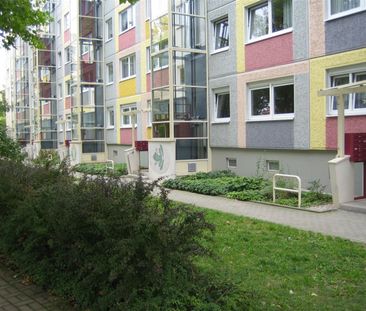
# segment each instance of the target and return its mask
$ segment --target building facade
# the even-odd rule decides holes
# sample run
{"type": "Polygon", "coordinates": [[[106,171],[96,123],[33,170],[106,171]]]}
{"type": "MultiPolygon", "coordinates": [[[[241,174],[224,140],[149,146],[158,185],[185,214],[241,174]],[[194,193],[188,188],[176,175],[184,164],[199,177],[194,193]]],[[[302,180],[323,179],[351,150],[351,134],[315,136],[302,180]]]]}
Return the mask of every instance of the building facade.
{"type": "MultiPolygon", "coordinates": [[[[299,175],[305,188],[308,182],[319,179],[322,184],[329,186],[328,161],[336,156],[337,107],[335,98],[317,96],[320,89],[366,80],[366,0],[330,0],[314,1],[292,0],[163,0],[140,0],[134,5],[120,4],[118,0],[92,1],[86,0],[72,1],[49,1],[54,23],[45,37],[45,51],[36,51],[31,64],[19,57],[19,53],[30,56],[29,52],[18,48],[14,60],[20,59],[15,76],[17,87],[13,103],[17,106],[16,125],[17,138],[24,144],[33,142],[32,131],[38,134],[39,148],[56,148],[62,156],[69,155],[75,163],[111,160],[124,163],[127,149],[131,149],[134,140],[148,142],[148,152],[142,151],[137,153],[139,164],[148,168],[152,177],[164,175],[179,175],[202,171],[229,169],[240,175],[271,174],[278,172],[299,175]],[[25,89],[29,75],[23,74],[26,68],[38,68],[37,83],[25,89]],[[39,119],[38,133],[31,124],[33,119],[39,119]],[[55,61],[49,64],[44,60],[49,57],[55,61]],[[34,94],[31,100],[25,94],[34,94]]],[[[366,93],[347,95],[346,104],[346,133],[366,133],[366,93]]],[[[356,196],[364,196],[365,167],[363,162],[353,163],[356,183],[356,196]]]]}

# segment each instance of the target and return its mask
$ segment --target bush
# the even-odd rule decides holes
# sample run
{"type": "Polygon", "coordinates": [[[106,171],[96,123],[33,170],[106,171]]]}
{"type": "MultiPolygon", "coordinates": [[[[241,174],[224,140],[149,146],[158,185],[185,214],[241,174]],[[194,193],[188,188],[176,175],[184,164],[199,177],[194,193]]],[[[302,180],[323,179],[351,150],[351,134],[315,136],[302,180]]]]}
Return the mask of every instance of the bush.
{"type": "Polygon", "coordinates": [[[59,166],[61,162],[59,155],[56,150],[40,150],[39,154],[38,155],[32,162],[37,166],[43,167],[47,169],[57,169],[59,166]]]}
{"type": "Polygon", "coordinates": [[[74,171],[86,174],[95,175],[115,175],[120,176],[129,174],[128,173],[126,164],[122,163],[116,164],[114,166],[114,170],[110,170],[106,168],[106,163],[83,163],[76,165],[73,169],[74,171]]]}
{"type": "Polygon", "coordinates": [[[23,272],[31,276],[35,282],[73,300],[79,308],[102,311],[107,310],[244,310],[246,305],[245,296],[238,294],[236,286],[229,283],[222,284],[199,272],[194,264],[196,257],[209,255],[209,250],[203,246],[203,242],[212,235],[213,228],[205,219],[203,212],[191,209],[181,204],[172,204],[167,198],[166,192],[162,189],[159,197],[152,197],[151,193],[156,184],[145,185],[140,178],[137,182],[123,184],[116,178],[107,179],[100,177],[93,181],[85,177],[78,180],[57,171],[36,167],[31,168],[5,161],[0,161],[0,211],[2,219],[0,226],[0,251],[10,257],[23,272]]]}

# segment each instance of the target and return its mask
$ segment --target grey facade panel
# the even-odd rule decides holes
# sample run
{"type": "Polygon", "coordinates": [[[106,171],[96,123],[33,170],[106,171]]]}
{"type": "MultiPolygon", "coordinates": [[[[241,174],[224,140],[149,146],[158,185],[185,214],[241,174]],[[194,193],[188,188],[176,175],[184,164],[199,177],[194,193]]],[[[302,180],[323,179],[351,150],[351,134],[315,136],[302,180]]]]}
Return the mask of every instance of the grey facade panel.
{"type": "MultiPolygon", "coordinates": [[[[104,47],[105,58],[106,57],[107,57],[111,56],[115,54],[115,40],[113,39],[107,42],[105,42],[104,47]]],[[[113,38],[117,37],[115,33],[113,38]]]]}
{"type": "Polygon", "coordinates": [[[309,7],[308,9],[309,4],[308,1],[300,0],[293,0],[293,57],[295,62],[300,60],[307,59],[309,56],[309,7]]]}
{"type": "Polygon", "coordinates": [[[216,147],[236,147],[237,145],[238,128],[237,109],[237,81],[235,76],[230,77],[226,77],[209,81],[209,91],[208,95],[209,105],[209,114],[211,122],[210,127],[210,145],[216,147]],[[215,90],[225,88],[228,87],[230,92],[230,123],[214,123],[215,90]]]}
{"type": "Polygon", "coordinates": [[[236,49],[237,51],[236,42],[236,10],[235,12],[236,6],[235,1],[226,1],[230,4],[223,6],[223,5],[216,9],[208,13],[208,51],[210,52],[208,68],[209,72],[209,79],[236,73],[236,49]],[[228,18],[229,24],[229,49],[218,53],[214,53],[214,40],[215,36],[214,31],[214,22],[225,16],[229,17],[228,18]]]}
{"type": "Polygon", "coordinates": [[[303,74],[294,76],[294,86],[295,108],[294,131],[294,148],[299,149],[308,149],[310,146],[310,85],[309,74],[303,74]]]}
{"type": "Polygon", "coordinates": [[[132,147],[130,146],[126,146],[111,144],[107,144],[107,149],[108,159],[112,160],[116,163],[126,163],[124,151],[132,147]]]}
{"type": "Polygon", "coordinates": [[[286,149],[292,149],[294,146],[294,121],[259,121],[257,122],[247,122],[246,127],[246,139],[248,148],[263,148],[286,149]]]}
{"type": "Polygon", "coordinates": [[[236,1],[234,0],[208,0],[207,3],[207,8],[209,12],[216,9],[220,9],[224,6],[228,4],[233,3],[235,4],[236,1]]]}
{"type": "Polygon", "coordinates": [[[366,33],[365,29],[366,25],[366,12],[364,11],[359,13],[358,13],[331,20],[325,22],[325,49],[327,54],[335,53],[344,51],[366,47],[366,33]]]}
{"type": "Polygon", "coordinates": [[[273,172],[267,172],[267,160],[279,161],[280,169],[281,173],[297,175],[301,178],[303,189],[309,188],[309,182],[319,179],[321,184],[327,186],[326,191],[330,192],[330,181],[328,169],[328,161],[335,157],[336,152],[328,151],[315,151],[309,150],[305,151],[291,150],[273,150],[263,149],[259,150],[247,149],[212,148],[212,166],[213,170],[219,170],[228,169],[227,162],[228,158],[237,160],[237,168],[229,168],[240,176],[259,176],[271,177],[273,172]]]}

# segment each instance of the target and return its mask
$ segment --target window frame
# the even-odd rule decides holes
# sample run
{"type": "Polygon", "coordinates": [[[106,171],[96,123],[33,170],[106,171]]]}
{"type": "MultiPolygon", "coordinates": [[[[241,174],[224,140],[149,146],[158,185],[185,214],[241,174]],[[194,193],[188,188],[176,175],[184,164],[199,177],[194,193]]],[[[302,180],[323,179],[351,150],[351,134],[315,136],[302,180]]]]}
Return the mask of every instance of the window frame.
{"type": "MultiPolygon", "coordinates": [[[[123,118],[125,117],[123,114],[124,110],[126,110],[130,112],[136,110],[137,112],[137,104],[135,103],[131,103],[129,104],[124,104],[120,105],[120,128],[132,128],[132,115],[128,115],[129,122],[127,123],[124,122],[125,119],[123,118]]],[[[137,126],[137,121],[135,124],[135,129],[137,126]]]]}
{"type": "Polygon", "coordinates": [[[107,117],[106,124],[106,128],[109,129],[114,129],[115,127],[115,116],[114,107],[107,107],[107,111],[106,116],[107,117]],[[113,113],[113,120],[111,117],[111,113],[113,113]],[[113,122],[110,121],[114,120],[113,121],[113,122]]]}
{"type": "Polygon", "coordinates": [[[105,31],[105,35],[106,37],[105,42],[108,42],[112,40],[114,36],[113,25],[113,20],[111,16],[110,18],[105,21],[105,26],[106,30],[105,31]],[[110,30],[112,31],[109,31],[109,21],[110,23],[111,28],[110,30]]]}
{"type": "Polygon", "coordinates": [[[119,12],[118,17],[119,15],[119,33],[120,35],[132,29],[136,26],[136,18],[135,5],[132,5],[127,8],[119,12]],[[122,17],[124,13],[127,13],[127,28],[123,30],[122,17]],[[130,18],[132,20],[132,24],[130,20],[130,18]]]}
{"type": "Polygon", "coordinates": [[[215,89],[214,92],[214,108],[213,110],[214,114],[213,119],[213,123],[229,123],[231,118],[231,103],[230,88],[228,87],[223,87],[225,88],[215,89]],[[229,96],[229,110],[230,116],[228,117],[218,117],[218,97],[221,95],[225,95],[228,94],[229,96]]]}
{"type": "Polygon", "coordinates": [[[146,73],[150,73],[151,71],[151,47],[149,46],[147,47],[146,48],[146,73]]]}
{"type": "Polygon", "coordinates": [[[64,51],[65,57],[65,65],[69,63],[71,63],[71,55],[70,46],[66,46],[68,47],[65,47],[64,51]]]}
{"type": "MultiPolygon", "coordinates": [[[[345,69],[337,69],[331,70],[327,73],[328,85],[329,87],[333,87],[332,79],[336,77],[348,76],[348,83],[354,83],[357,75],[362,74],[366,74],[366,64],[356,67],[345,69]]],[[[347,116],[366,115],[366,108],[355,108],[356,100],[355,102],[356,97],[356,93],[352,93],[347,95],[349,104],[348,108],[345,108],[345,115],[347,116]]],[[[339,115],[337,109],[333,109],[334,102],[335,98],[334,96],[329,96],[327,100],[327,116],[330,117],[339,115]]],[[[358,94],[363,94],[362,92],[358,94]]]]}
{"type": "Polygon", "coordinates": [[[105,76],[106,81],[106,85],[110,85],[114,83],[114,66],[113,61],[106,64],[106,78],[105,76]],[[110,81],[110,74],[112,68],[112,78],[110,81]]]}
{"type": "Polygon", "coordinates": [[[326,21],[335,19],[350,15],[360,12],[365,11],[366,9],[366,0],[360,0],[360,6],[356,8],[351,9],[340,12],[339,13],[331,14],[331,0],[327,0],[326,3],[327,8],[326,9],[326,14],[327,16],[326,21]]]}
{"type": "Polygon", "coordinates": [[[283,79],[270,81],[262,83],[250,83],[247,87],[247,92],[248,114],[247,121],[264,121],[287,120],[293,120],[295,117],[295,84],[293,78],[289,79],[283,79]],[[275,113],[274,92],[274,88],[284,86],[289,86],[292,85],[294,89],[293,103],[293,107],[294,113],[275,113]],[[270,113],[263,115],[252,115],[252,92],[256,90],[260,90],[262,89],[269,89],[269,103],[270,113]]]}
{"type": "Polygon", "coordinates": [[[68,30],[69,28],[70,30],[70,12],[68,12],[64,14],[64,31],[68,30]]]}
{"type": "Polygon", "coordinates": [[[119,59],[120,69],[120,81],[123,81],[137,77],[136,76],[136,54],[134,53],[129,55],[128,55],[119,59]],[[128,60],[128,76],[123,76],[123,60],[127,60],[126,59],[128,60]],[[134,71],[132,75],[131,73],[131,61],[132,57],[134,60],[133,65],[134,71]]]}
{"type": "Polygon", "coordinates": [[[281,35],[292,32],[293,30],[293,0],[291,3],[291,9],[292,13],[291,20],[291,26],[281,30],[273,32],[272,27],[269,26],[273,24],[272,3],[273,0],[266,0],[268,1],[261,2],[251,6],[245,8],[245,15],[247,20],[247,24],[245,25],[246,41],[247,43],[251,43],[267,39],[273,37],[281,35]],[[266,6],[267,5],[268,7],[268,33],[259,37],[251,39],[251,16],[250,12],[254,9],[266,6]]]}
{"type": "Polygon", "coordinates": [[[213,27],[213,34],[212,51],[214,51],[210,54],[213,54],[229,50],[230,46],[230,28],[229,19],[227,15],[220,18],[216,19],[212,21],[213,27]],[[226,21],[227,21],[228,27],[228,42],[227,46],[220,48],[216,48],[216,40],[217,38],[216,33],[217,35],[216,28],[218,24],[220,24],[226,21]]]}
{"type": "Polygon", "coordinates": [[[152,127],[152,118],[153,120],[152,111],[152,100],[148,99],[150,100],[147,100],[147,127],[152,127]]]}
{"type": "Polygon", "coordinates": [[[65,80],[65,98],[67,97],[71,97],[71,80],[67,80],[66,82],[65,80]]]}

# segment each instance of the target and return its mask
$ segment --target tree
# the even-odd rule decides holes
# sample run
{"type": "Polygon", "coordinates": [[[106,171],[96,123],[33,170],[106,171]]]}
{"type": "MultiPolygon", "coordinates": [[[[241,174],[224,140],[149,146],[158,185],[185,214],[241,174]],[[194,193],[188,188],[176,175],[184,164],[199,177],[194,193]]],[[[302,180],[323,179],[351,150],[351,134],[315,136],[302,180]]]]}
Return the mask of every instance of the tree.
{"type": "MultiPolygon", "coordinates": [[[[40,49],[43,45],[37,33],[37,27],[44,25],[51,21],[52,18],[48,12],[41,11],[47,0],[0,0],[0,32],[1,44],[7,49],[14,47],[16,38],[19,37],[25,41],[40,49]]],[[[136,3],[139,0],[120,0],[120,3],[128,2],[132,4],[136,3]]]]}

